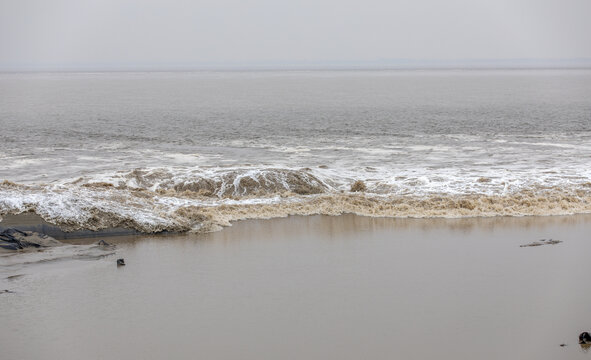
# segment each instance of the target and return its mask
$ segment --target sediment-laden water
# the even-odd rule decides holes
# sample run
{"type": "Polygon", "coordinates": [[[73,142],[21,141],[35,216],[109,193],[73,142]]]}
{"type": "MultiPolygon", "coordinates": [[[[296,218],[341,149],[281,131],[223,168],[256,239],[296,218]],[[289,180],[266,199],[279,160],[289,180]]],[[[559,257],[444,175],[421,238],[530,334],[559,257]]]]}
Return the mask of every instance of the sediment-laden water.
{"type": "Polygon", "coordinates": [[[361,215],[399,217],[454,217],[518,215],[559,215],[591,212],[591,70],[492,70],[488,71],[368,71],[132,73],[98,73],[0,74],[0,214],[34,211],[48,221],[69,229],[127,226],[143,231],[211,231],[241,219],[276,217],[290,215],[357,213],[361,215]]]}

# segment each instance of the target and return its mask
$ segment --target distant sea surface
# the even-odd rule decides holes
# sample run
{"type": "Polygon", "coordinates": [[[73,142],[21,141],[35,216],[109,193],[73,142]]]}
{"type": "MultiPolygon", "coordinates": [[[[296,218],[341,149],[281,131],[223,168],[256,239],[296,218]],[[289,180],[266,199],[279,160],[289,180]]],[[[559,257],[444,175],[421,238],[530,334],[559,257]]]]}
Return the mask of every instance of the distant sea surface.
{"type": "Polygon", "coordinates": [[[32,211],[67,229],[127,226],[143,231],[211,231],[245,218],[268,218],[291,215],[356,213],[361,215],[396,217],[442,217],[560,215],[591,212],[591,70],[423,70],[419,71],[309,71],[131,73],[54,73],[0,74],[0,214],[32,211]]]}

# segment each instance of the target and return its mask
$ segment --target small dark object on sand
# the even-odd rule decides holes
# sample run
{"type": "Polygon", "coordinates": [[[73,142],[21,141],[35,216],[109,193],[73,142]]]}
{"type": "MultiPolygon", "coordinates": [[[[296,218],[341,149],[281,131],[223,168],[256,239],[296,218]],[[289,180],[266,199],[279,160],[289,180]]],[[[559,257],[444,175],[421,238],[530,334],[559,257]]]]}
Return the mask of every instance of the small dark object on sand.
{"type": "Polygon", "coordinates": [[[564,347],[568,345],[564,343],[562,343],[561,345],[560,343],[560,347],[564,347]]]}
{"type": "Polygon", "coordinates": [[[0,294],[7,293],[14,293],[13,291],[9,290],[0,290],[0,294]]]}
{"type": "Polygon", "coordinates": [[[125,264],[125,262],[123,258],[119,258],[121,259],[117,259],[117,266],[124,266],[125,264]]]}
{"type": "Polygon", "coordinates": [[[579,336],[579,344],[591,344],[591,334],[590,334],[587,332],[582,332],[579,336]]]}

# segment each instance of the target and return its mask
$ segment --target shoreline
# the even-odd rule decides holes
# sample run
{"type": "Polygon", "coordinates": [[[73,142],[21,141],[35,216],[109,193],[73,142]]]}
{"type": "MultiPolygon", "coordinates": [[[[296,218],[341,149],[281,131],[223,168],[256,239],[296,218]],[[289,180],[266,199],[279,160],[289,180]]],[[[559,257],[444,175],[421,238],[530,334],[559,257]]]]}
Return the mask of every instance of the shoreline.
{"type": "Polygon", "coordinates": [[[475,227],[491,228],[497,226],[521,226],[525,227],[555,225],[569,223],[574,224],[582,222],[591,221],[591,214],[585,213],[566,215],[539,215],[517,216],[496,216],[486,217],[482,216],[450,218],[438,217],[380,217],[368,216],[351,213],[346,213],[335,215],[318,214],[302,215],[298,214],[281,217],[244,219],[231,222],[230,226],[224,226],[220,230],[194,233],[189,231],[181,232],[165,231],[153,233],[141,232],[130,228],[120,227],[113,227],[97,230],[82,229],[84,230],[65,231],[60,226],[49,223],[40,216],[31,212],[3,215],[0,219],[0,231],[10,228],[15,228],[22,231],[32,231],[48,235],[60,241],[86,240],[102,237],[108,238],[145,236],[149,237],[172,236],[182,236],[217,233],[222,232],[238,224],[246,223],[271,222],[288,218],[358,218],[367,219],[370,223],[389,224],[406,227],[423,224],[430,227],[435,226],[440,226],[469,229],[475,227]]]}

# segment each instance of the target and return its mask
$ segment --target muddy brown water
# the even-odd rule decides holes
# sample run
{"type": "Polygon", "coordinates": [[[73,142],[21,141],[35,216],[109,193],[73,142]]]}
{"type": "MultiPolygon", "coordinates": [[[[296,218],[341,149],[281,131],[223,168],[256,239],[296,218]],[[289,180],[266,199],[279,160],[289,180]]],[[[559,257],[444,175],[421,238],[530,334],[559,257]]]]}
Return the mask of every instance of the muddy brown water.
{"type": "MultiPolygon", "coordinates": [[[[131,358],[154,359],[387,359],[588,359],[591,355],[577,344],[578,333],[591,329],[591,288],[587,283],[591,269],[591,216],[449,219],[386,219],[346,216],[313,216],[239,222],[222,231],[206,234],[113,237],[106,240],[117,244],[116,254],[91,260],[70,257],[67,249],[0,255],[0,287],[14,292],[0,294],[0,345],[3,359],[98,359],[131,358]],[[562,240],[559,244],[523,248],[519,246],[543,239],[562,240]],[[116,267],[116,258],[125,258],[126,266],[116,267]]],[[[65,240],[72,243],[88,243],[88,240],[65,240]]]]}

